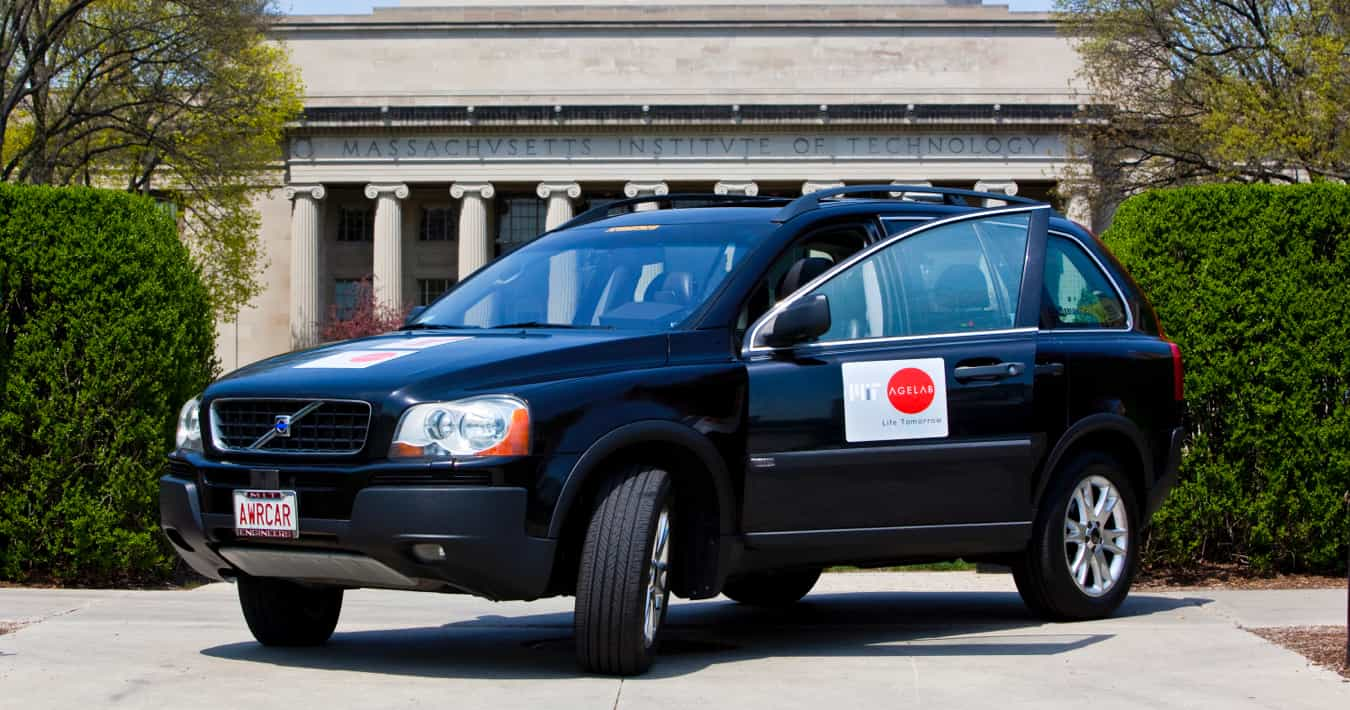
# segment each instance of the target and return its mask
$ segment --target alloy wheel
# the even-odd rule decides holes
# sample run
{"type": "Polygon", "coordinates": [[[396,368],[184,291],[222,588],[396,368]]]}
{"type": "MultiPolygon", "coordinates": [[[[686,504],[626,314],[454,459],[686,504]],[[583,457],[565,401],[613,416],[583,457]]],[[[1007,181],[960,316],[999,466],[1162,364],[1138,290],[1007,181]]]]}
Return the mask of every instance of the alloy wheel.
{"type": "Polygon", "coordinates": [[[1104,477],[1093,475],[1085,478],[1074,488],[1065,512],[1064,527],[1064,553],[1069,572],[1079,590],[1091,597],[1104,596],[1119,582],[1126,571],[1130,546],[1128,513],[1119,492],[1111,481],[1104,477]]]}

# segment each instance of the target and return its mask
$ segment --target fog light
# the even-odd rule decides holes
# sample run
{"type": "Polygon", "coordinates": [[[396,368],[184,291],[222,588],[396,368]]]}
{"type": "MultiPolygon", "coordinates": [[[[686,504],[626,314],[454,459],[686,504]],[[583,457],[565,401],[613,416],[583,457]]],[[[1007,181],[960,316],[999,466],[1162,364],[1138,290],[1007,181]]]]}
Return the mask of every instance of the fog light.
{"type": "Polygon", "coordinates": [[[444,561],[447,557],[445,550],[441,545],[430,543],[415,544],[412,548],[413,554],[420,560],[426,562],[444,561]]]}

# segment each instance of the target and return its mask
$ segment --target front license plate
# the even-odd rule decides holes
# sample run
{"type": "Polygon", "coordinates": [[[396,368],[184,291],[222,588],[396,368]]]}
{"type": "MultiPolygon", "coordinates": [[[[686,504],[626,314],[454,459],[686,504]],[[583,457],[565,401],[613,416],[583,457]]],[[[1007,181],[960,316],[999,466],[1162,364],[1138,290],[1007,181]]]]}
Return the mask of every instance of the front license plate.
{"type": "Polygon", "coordinates": [[[295,491],[273,490],[235,490],[234,494],[235,528],[236,537],[299,538],[297,495],[295,491]]]}

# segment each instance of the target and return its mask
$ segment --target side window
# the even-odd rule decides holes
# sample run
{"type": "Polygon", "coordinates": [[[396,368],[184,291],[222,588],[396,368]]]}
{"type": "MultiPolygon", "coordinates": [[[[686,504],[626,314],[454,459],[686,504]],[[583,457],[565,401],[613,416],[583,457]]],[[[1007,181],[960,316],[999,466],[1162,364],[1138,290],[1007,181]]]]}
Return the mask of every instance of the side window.
{"type": "Polygon", "coordinates": [[[1115,290],[1105,275],[1087,253],[1070,239],[1052,234],[1047,242],[1042,315],[1042,327],[1050,329],[1124,328],[1127,322],[1125,309],[1115,290]]]}
{"type": "Polygon", "coordinates": [[[859,226],[814,233],[789,247],[771,266],[742,309],[737,325],[738,332],[743,333],[745,329],[778,302],[788,295],[787,291],[796,285],[792,281],[806,282],[863,249],[867,241],[867,234],[859,226]],[[803,259],[812,259],[805,270],[799,270],[795,278],[787,277],[791,268],[803,259]]]}
{"type": "Polygon", "coordinates": [[[977,218],[936,226],[904,238],[865,258],[812,292],[826,295],[830,301],[831,327],[817,342],[1009,329],[1015,326],[1030,219],[1026,212],[977,218]]]}

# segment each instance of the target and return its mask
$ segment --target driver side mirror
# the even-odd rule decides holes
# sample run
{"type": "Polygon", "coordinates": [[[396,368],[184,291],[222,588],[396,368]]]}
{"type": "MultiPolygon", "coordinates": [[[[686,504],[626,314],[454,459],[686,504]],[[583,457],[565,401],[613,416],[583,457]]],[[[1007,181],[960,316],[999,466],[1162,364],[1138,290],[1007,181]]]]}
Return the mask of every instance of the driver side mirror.
{"type": "Polygon", "coordinates": [[[411,324],[426,310],[427,306],[415,306],[409,310],[408,314],[405,319],[404,324],[405,326],[411,324]]]}
{"type": "Polygon", "coordinates": [[[777,315],[763,336],[764,343],[771,347],[779,348],[790,347],[816,339],[831,328],[831,319],[828,299],[825,294],[815,294],[794,303],[777,315]]]}

